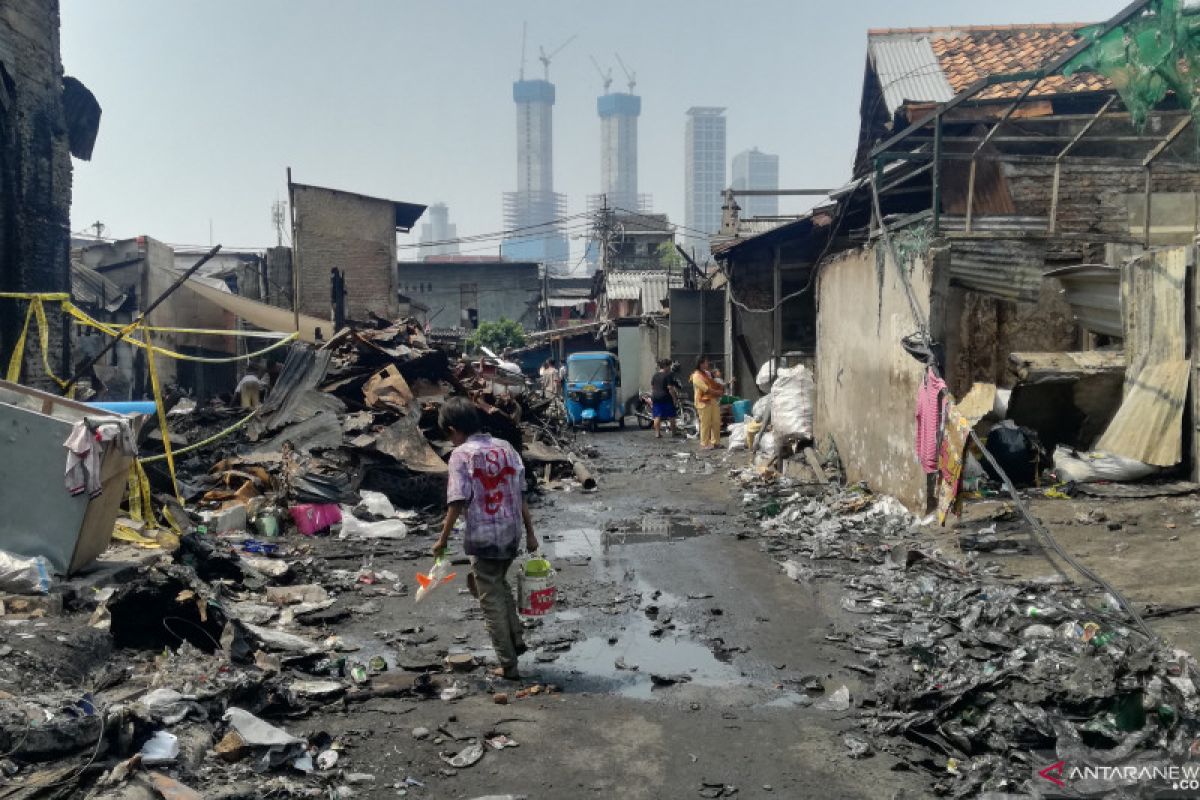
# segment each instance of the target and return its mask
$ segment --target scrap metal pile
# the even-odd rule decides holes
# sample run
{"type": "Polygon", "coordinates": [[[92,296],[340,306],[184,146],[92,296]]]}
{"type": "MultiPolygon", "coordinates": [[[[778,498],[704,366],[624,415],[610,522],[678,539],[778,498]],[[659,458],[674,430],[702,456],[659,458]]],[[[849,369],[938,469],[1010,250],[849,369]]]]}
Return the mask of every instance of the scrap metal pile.
{"type": "MultiPolygon", "coordinates": [[[[262,406],[248,423],[231,436],[192,451],[177,461],[181,499],[213,514],[219,529],[241,524],[243,510],[250,520],[275,517],[285,525],[297,506],[357,504],[360,490],[380,492],[401,508],[431,507],[443,503],[450,443],[438,426],[438,409],[450,395],[470,396],[482,414],[486,431],[511,443],[523,456],[529,477],[573,479],[581,453],[573,451],[549,400],[526,390],[523,376],[503,374],[487,361],[452,360],[447,351],[428,347],[419,326],[400,324],[379,330],[345,331],[320,349],[294,344],[262,406]]],[[[193,441],[227,424],[233,411],[198,408],[176,426],[193,441]]],[[[161,490],[170,482],[163,461],[151,475],[161,490]]]]}
{"type": "MultiPolygon", "coordinates": [[[[856,656],[843,666],[872,683],[857,703],[856,720],[870,741],[849,733],[845,740],[855,758],[880,748],[935,775],[938,793],[970,798],[985,793],[1034,793],[1056,787],[1038,783],[1038,770],[1059,759],[1075,764],[1123,765],[1185,761],[1200,752],[1200,671],[1192,656],[1149,637],[1129,623],[1115,599],[1100,591],[1067,583],[1060,575],[1022,581],[1002,579],[998,567],[983,567],[970,555],[959,561],[940,551],[921,524],[891,497],[876,498],[864,489],[816,489],[780,481],[765,481],[747,473],[744,502],[761,519],[762,545],[792,578],[806,584],[829,578],[845,588],[840,604],[856,623],[829,637],[847,643],[856,656]]],[[[1112,783],[1073,782],[1073,796],[1114,796],[1112,783]]],[[[1119,790],[1139,797],[1133,778],[1119,790]]]]}
{"type": "MultiPolygon", "coordinates": [[[[262,406],[247,419],[240,410],[183,402],[169,418],[171,441],[181,452],[175,460],[181,503],[172,493],[166,459],[146,462],[158,507],[174,529],[156,528],[153,514],[119,520],[116,545],[92,572],[55,583],[49,594],[3,597],[4,632],[0,639],[0,796],[16,798],[87,796],[105,798],[349,797],[374,780],[349,734],[322,731],[319,715],[388,696],[447,702],[490,687],[469,650],[415,624],[383,624],[384,599],[413,596],[412,573],[398,567],[425,557],[444,497],[450,444],[436,426],[439,407],[449,395],[468,396],[481,409],[487,430],[521,449],[530,482],[552,479],[561,486],[587,476],[553,415],[553,402],[524,391],[523,380],[427,347],[418,327],[402,324],[384,329],[343,333],[322,348],[294,345],[262,406]]],[[[501,730],[431,742],[458,751],[439,758],[413,754],[413,771],[397,794],[445,773],[472,766],[486,751],[514,745],[501,730]]],[[[143,441],[144,458],[163,442],[143,441]]]]}

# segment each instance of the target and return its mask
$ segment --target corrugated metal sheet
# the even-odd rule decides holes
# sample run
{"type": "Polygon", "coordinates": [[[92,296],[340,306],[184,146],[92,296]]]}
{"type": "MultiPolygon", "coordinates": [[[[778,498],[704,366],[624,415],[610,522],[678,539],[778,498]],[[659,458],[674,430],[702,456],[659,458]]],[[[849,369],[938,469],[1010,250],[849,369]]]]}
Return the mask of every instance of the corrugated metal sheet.
{"type": "Polygon", "coordinates": [[[1036,302],[1039,297],[1045,260],[1046,244],[1044,239],[1004,238],[951,238],[950,257],[950,278],[953,285],[1016,301],[1036,302]]]}
{"type": "Polygon", "coordinates": [[[1190,361],[1182,360],[1147,365],[1134,380],[1111,423],[1097,444],[1096,449],[1158,466],[1172,466],[1182,461],[1182,420],[1190,370],[1190,361]]]}
{"type": "Polygon", "coordinates": [[[1087,330],[1094,333],[1116,337],[1124,337],[1120,295],[1120,269],[1106,265],[1080,265],[1052,270],[1045,273],[1045,277],[1057,279],[1062,286],[1067,303],[1071,306],[1074,318],[1087,330]]]}
{"type": "Polygon", "coordinates": [[[100,273],[77,261],[71,260],[71,294],[74,301],[82,305],[101,308],[113,313],[124,304],[127,294],[120,286],[100,273]]]}
{"type": "Polygon", "coordinates": [[[1126,373],[1125,395],[1120,408],[1097,445],[1098,449],[1159,466],[1171,466],[1182,461],[1182,420],[1190,373],[1190,363],[1187,358],[1185,286],[1189,248],[1179,247],[1153,253],[1125,263],[1121,270],[1121,297],[1124,310],[1126,354],[1129,366],[1126,373]]]}
{"type": "Polygon", "coordinates": [[[879,78],[885,102],[890,112],[894,113],[904,101],[943,102],[950,100],[955,94],[927,37],[912,38],[911,36],[895,37],[884,35],[872,35],[869,39],[868,52],[879,78]]]}
{"type": "Polygon", "coordinates": [[[611,271],[605,277],[605,290],[608,300],[640,300],[642,313],[649,313],[663,310],[662,301],[666,299],[670,288],[681,288],[683,285],[682,274],[664,271],[647,271],[611,271]]]}

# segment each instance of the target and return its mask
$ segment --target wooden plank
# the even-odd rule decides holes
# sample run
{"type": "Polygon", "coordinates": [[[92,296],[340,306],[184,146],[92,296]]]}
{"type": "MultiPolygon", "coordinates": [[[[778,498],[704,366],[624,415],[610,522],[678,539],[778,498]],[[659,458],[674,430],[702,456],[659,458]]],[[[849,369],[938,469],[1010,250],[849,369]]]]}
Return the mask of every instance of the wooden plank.
{"type": "Polygon", "coordinates": [[[803,453],[808,465],[813,471],[819,483],[826,484],[829,480],[817,455],[812,447],[805,447],[803,453]]]}
{"type": "Polygon", "coordinates": [[[1015,352],[1009,355],[1008,368],[1025,383],[1064,382],[1100,375],[1121,375],[1125,370],[1125,354],[1120,351],[1091,350],[1075,352],[1015,352]]]}

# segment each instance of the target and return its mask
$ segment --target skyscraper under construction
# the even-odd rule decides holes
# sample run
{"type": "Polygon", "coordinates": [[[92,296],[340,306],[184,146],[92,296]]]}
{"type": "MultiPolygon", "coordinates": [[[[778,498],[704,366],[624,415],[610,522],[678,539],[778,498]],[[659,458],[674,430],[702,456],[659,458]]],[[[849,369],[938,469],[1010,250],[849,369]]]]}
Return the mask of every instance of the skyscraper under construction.
{"type": "Polygon", "coordinates": [[[565,265],[569,257],[568,242],[559,222],[566,215],[566,197],[553,190],[553,106],[555,102],[555,86],[547,80],[521,80],[513,83],[513,97],[517,110],[517,190],[504,194],[504,217],[506,230],[510,232],[502,245],[502,254],[511,260],[535,261],[554,266],[565,265]]]}

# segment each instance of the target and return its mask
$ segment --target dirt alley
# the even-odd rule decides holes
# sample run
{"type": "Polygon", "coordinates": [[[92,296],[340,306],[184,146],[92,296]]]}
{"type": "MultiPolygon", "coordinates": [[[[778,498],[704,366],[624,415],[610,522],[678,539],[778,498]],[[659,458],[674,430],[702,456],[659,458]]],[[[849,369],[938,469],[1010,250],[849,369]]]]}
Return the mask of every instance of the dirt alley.
{"type": "MultiPolygon", "coordinates": [[[[479,669],[464,678],[468,696],[455,700],[380,699],[296,720],[290,728],[344,734],[351,744],[338,768],[375,775],[375,782],[354,786],[357,797],[396,797],[398,784],[412,797],[462,798],[511,793],[535,800],[590,797],[653,798],[700,797],[706,783],[738,787],[738,797],[865,797],[920,796],[927,783],[915,773],[893,770],[896,760],[884,753],[858,761],[849,759],[839,733],[854,730],[854,708],[842,713],[814,709],[800,682],[815,675],[830,693],[845,683],[857,695],[856,674],[839,666],[847,657],[823,637],[834,623],[853,624],[837,606],[837,589],[805,588],[787,578],[753,542],[737,536],[746,526],[722,451],[702,456],[687,440],[656,440],[648,432],[604,430],[587,438],[599,451],[592,463],[601,486],[597,493],[547,491],[532,502],[537,529],[556,568],[562,599],[555,612],[526,633],[532,650],[521,660],[524,674],[562,687],[562,693],[494,703],[479,669]],[[453,733],[507,732],[520,746],[487,753],[480,763],[449,776],[438,752],[455,753],[461,746],[437,732],[440,725],[453,733]],[[655,687],[651,674],[691,678],[671,686],[655,687]],[[433,733],[420,741],[411,732],[422,726],[433,733]]],[[[385,599],[381,613],[343,625],[338,634],[363,645],[363,653],[419,660],[422,644],[491,656],[475,600],[465,593],[461,577],[417,607],[411,596],[385,599]],[[410,653],[382,647],[380,637],[415,628],[410,653]]],[[[383,564],[409,579],[414,562],[383,564]]]]}

